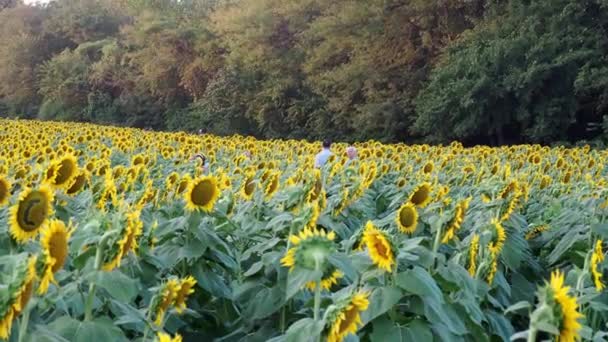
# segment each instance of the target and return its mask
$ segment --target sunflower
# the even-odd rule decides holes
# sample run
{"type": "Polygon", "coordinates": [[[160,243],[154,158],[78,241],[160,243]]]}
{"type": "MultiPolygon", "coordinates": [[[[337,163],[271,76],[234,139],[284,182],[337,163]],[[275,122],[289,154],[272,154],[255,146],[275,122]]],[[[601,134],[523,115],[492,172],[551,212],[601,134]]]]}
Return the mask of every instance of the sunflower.
{"type": "Polygon", "coordinates": [[[281,260],[281,264],[285,267],[289,267],[291,271],[298,267],[302,267],[311,270],[319,269],[325,271],[328,256],[335,250],[335,246],[333,242],[336,233],[332,232],[327,233],[323,230],[305,228],[298,234],[289,236],[291,247],[287,251],[285,255],[281,260]]]}
{"type": "Polygon", "coordinates": [[[165,333],[161,332],[159,332],[157,336],[158,336],[158,342],[182,342],[182,339],[181,335],[177,334],[172,338],[171,337],[171,336],[165,333]]]}
{"type": "Polygon", "coordinates": [[[185,193],[186,209],[190,211],[201,210],[208,212],[212,210],[220,194],[220,191],[218,187],[218,183],[216,178],[212,176],[204,176],[191,181],[185,193]]]}
{"type": "Polygon", "coordinates": [[[490,255],[491,261],[489,271],[486,279],[487,283],[491,285],[496,274],[498,269],[498,256],[496,252],[490,251],[490,255]]]}
{"type": "Polygon", "coordinates": [[[570,287],[564,285],[564,275],[560,271],[556,271],[551,274],[550,282],[544,294],[543,302],[548,302],[554,309],[554,317],[560,320],[555,324],[559,329],[560,334],[557,339],[560,342],[573,342],[580,339],[579,331],[582,325],[577,321],[584,316],[578,311],[577,297],[573,297],[568,294],[570,287]]]}
{"type": "Polygon", "coordinates": [[[17,275],[15,283],[9,285],[9,289],[14,289],[14,293],[10,294],[9,302],[4,307],[4,313],[1,314],[0,319],[0,339],[8,339],[10,334],[14,318],[16,318],[24,310],[32,296],[33,292],[34,283],[36,279],[36,266],[37,256],[31,256],[26,260],[22,261],[16,268],[17,275]]]}
{"type": "Polygon", "coordinates": [[[321,172],[318,168],[313,171],[314,181],[313,185],[310,189],[307,195],[307,203],[311,203],[317,200],[320,196],[322,192],[323,186],[322,178],[321,176],[321,172]]]}
{"type": "Polygon", "coordinates": [[[10,220],[10,232],[14,239],[22,243],[34,237],[38,234],[40,228],[48,222],[48,217],[53,213],[52,202],[54,198],[54,194],[48,186],[44,185],[37,189],[27,188],[23,190],[19,197],[18,201],[10,210],[11,217],[10,220]]]}
{"type": "Polygon", "coordinates": [[[541,233],[549,229],[549,226],[547,225],[540,225],[533,228],[529,231],[526,233],[525,238],[527,240],[531,240],[535,238],[541,233]]]}
{"type": "MultiPolygon", "coordinates": [[[[328,291],[330,290],[332,286],[338,284],[338,280],[343,277],[343,273],[336,269],[329,268],[325,271],[321,281],[321,286],[320,284],[321,289],[328,291]]],[[[307,283],[306,282],[305,286],[308,290],[313,291],[316,289],[317,283],[316,281],[311,281],[307,283]]]]}
{"type": "Polygon", "coordinates": [[[602,240],[597,240],[595,246],[593,253],[591,257],[591,271],[593,278],[594,283],[597,291],[600,292],[606,287],[602,282],[601,277],[602,279],[602,273],[598,269],[598,264],[604,261],[605,256],[602,250],[602,240]]]}
{"type": "Polygon", "coordinates": [[[469,266],[468,271],[472,278],[473,276],[474,278],[477,268],[477,255],[479,247],[479,240],[480,238],[478,234],[474,234],[471,240],[471,243],[469,249],[469,266]]]}
{"type": "Polygon", "coordinates": [[[143,232],[143,224],[140,219],[140,214],[139,210],[136,210],[126,215],[126,225],[123,226],[120,238],[116,243],[112,256],[111,254],[108,262],[103,265],[103,270],[110,271],[120,266],[122,258],[129,253],[130,250],[136,253],[139,246],[138,241],[143,232]]]}
{"type": "Polygon", "coordinates": [[[187,277],[182,279],[181,278],[179,291],[177,293],[175,299],[175,307],[177,312],[181,314],[186,308],[186,302],[190,294],[194,293],[194,288],[193,288],[196,284],[196,280],[191,276],[187,277]]]}
{"type": "Polygon", "coordinates": [[[407,182],[405,178],[404,177],[400,177],[397,181],[396,185],[397,185],[398,188],[403,188],[406,184],[407,182]]]}
{"type": "Polygon", "coordinates": [[[500,198],[505,199],[512,193],[516,193],[519,188],[519,184],[515,181],[513,181],[508,184],[505,187],[501,192],[499,196],[500,198]]]}
{"type": "Polygon", "coordinates": [[[380,268],[388,272],[391,272],[392,267],[395,263],[393,249],[388,238],[387,234],[377,229],[370,220],[368,221],[365,227],[362,241],[365,245],[374,264],[380,268]]]}
{"type": "Polygon", "coordinates": [[[432,173],[434,169],[434,165],[432,161],[428,161],[423,168],[423,172],[424,174],[428,174],[432,173]]]}
{"type": "Polygon", "coordinates": [[[330,319],[330,326],[327,338],[327,342],[340,342],[344,340],[344,338],[350,334],[355,334],[362,323],[360,313],[368,309],[369,303],[369,293],[365,292],[359,292],[352,295],[347,300],[340,304],[330,319]]]}
{"type": "Polygon", "coordinates": [[[506,235],[505,230],[502,225],[501,222],[496,219],[492,219],[490,225],[492,228],[493,234],[493,238],[488,244],[488,248],[491,253],[498,255],[502,249],[504,245],[506,239],[506,235]]]}
{"type": "Polygon", "coordinates": [[[466,212],[470,203],[471,199],[470,197],[463,200],[457,204],[455,211],[454,217],[453,217],[443,238],[442,243],[448,243],[454,237],[457,230],[459,230],[464,220],[466,212]]]}
{"type": "Polygon", "coordinates": [[[271,199],[278,190],[279,186],[279,176],[280,176],[279,172],[273,172],[267,177],[269,178],[268,183],[266,187],[265,192],[266,199],[271,199]]]}
{"type": "Polygon", "coordinates": [[[422,208],[426,206],[432,200],[430,195],[431,191],[431,183],[425,182],[416,187],[416,188],[410,196],[409,199],[410,202],[415,205],[422,208]]]}
{"type": "Polygon", "coordinates": [[[503,222],[509,219],[513,213],[517,208],[520,204],[521,197],[523,196],[522,192],[518,191],[517,191],[508,203],[507,207],[504,210],[504,212],[500,219],[503,222]]]}
{"type": "Polygon", "coordinates": [[[10,196],[11,186],[9,182],[4,177],[0,176],[0,207],[1,207],[7,204],[10,196]]]}
{"type": "Polygon", "coordinates": [[[155,314],[155,318],[154,322],[157,326],[161,325],[163,320],[166,313],[174,302],[180,290],[180,285],[177,279],[169,279],[161,288],[159,294],[157,298],[154,302],[151,309],[155,314]]]}
{"type": "Polygon", "coordinates": [[[66,154],[59,160],[53,163],[55,164],[54,173],[53,177],[49,180],[52,185],[58,188],[65,188],[70,186],[73,179],[78,173],[78,166],[76,157],[70,154],[66,154]]]}
{"type": "Polygon", "coordinates": [[[416,209],[414,205],[410,202],[406,202],[398,209],[395,221],[400,231],[410,234],[414,233],[417,227],[418,221],[418,214],[416,209]]]}
{"type": "Polygon", "coordinates": [[[539,187],[540,189],[544,189],[548,187],[552,183],[552,179],[551,177],[547,175],[543,175],[540,181],[539,187]]]}
{"type": "Polygon", "coordinates": [[[88,171],[84,170],[80,170],[76,176],[73,180],[71,184],[67,189],[67,194],[72,195],[73,195],[81,191],[89,180],[89,176],[88,171]]]}
{"type": "Polygon", "coordinates": [[[42,294],[46,293],[51,282],[57,284],[54,275],[63,267],[68,255],[68,241],[72,232],[67,229],[64,223],[59,220],[51,220],[47,226],[42,230],[40,242],[44,257],[44,269],[42,272],[42,278],[38,290],[38,294],[42,294]]]}
{"type": "Polygon", "coordinates": [[[248,173],[244,179],[243,184],[242,184],[240,193],[242,197],[246,200],[251,200],[255,191],[256,187],[256,184],[253,173],[248,173]]]}

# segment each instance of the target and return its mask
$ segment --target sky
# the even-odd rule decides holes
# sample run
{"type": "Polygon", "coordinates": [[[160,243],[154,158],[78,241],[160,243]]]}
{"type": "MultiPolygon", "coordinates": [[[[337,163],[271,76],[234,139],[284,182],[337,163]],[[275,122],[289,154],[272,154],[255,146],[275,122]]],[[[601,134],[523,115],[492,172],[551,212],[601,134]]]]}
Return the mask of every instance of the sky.
{"type": "Polygon", "coordinates": [[[24,3],[27,4],[41,3],[45,4],[51,1],[54,1],[52,0],[24,0],[24,3]]]}

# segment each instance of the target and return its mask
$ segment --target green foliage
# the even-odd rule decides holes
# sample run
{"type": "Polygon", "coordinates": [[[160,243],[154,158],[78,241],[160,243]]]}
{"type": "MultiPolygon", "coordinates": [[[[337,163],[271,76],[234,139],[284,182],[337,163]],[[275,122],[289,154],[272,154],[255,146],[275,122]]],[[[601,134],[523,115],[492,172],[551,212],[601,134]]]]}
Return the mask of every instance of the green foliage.
{"type": "Polygon", "coordinates": [[[287,0],[198,1],[146,0],[129,1],[57,0],[44,7],[20,5],[7,0],[0,4],[0,106],[3,116],[13,113],[44,119],[87,121],[163,129],[195,131],[201,128],[220,135],[236,133],[272,138],[323,138],[358,140],[447,142],[456,139],[469,143],[503,144],[521,142],[562,143],[606,138],[608,134],[604,117],[608,104],[608,69],[605,65],[608,51],[606,1],[598,0],[521,1],[455,0],[446,1],[402,0],[345,1],[287,0]]]}

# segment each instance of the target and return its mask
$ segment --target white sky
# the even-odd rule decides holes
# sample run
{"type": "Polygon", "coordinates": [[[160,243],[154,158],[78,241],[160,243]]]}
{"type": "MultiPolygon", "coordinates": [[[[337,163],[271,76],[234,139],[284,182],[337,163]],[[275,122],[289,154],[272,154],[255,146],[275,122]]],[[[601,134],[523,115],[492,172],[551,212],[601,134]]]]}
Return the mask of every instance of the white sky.
{"type": "Polygon", "coordinates": [[[54,1],[52,0],[24,0],[24,3],[27,4],[31,4],[40,3],[45,4],[51,1],[54,1]]]}

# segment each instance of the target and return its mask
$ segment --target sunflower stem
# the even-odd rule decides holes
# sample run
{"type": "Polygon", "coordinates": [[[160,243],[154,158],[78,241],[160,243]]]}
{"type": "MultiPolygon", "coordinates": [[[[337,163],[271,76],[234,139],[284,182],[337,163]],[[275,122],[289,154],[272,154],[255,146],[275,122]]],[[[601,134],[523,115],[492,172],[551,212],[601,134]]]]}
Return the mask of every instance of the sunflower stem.
{"type": "Polygon", "coordinates": [[[537,330],[535,327],[531,326],[529,330],[527,341],[528,342],[536,342],[537,330]]]}
{"type": "Polygon", "coordinates": [[[20,323],[19,332],[18,342],[23,342],[25,339],[25,337],[27,330],[29,322],[30,313],[31,309],[31,305],[27,305],[24,309],[23,315],[20,323]]]}
{"type": "Polygon", "coordinates": [[[437,229],[435,238],[433,246],[433,259],[432,268],[436,267],[438,253],[437,252],[440,244],[442,232],[443,232],[443,225],[439,224],[437,229]]]}
{"type": "MultiPolygon", "coordinates": [[[[152,309],[151,311],[149,306],[148,311],[146,317],[146,326],[144,330],[144,334],[143,337],[142,342],[145,342],[149,333],[151,324],[150,322],[152,318],[152,309]]],[[[151,300],[150,303],[154,303],[157,297],[156,298],[156,294],[151,300]]]]}
{"type": "MultiPolygon", "coordinates": [[[[111,231],[104,234],[101,239],[99,243],[97,248],[94,267],[96,271],[101,270],[103,261],[104,248],[108,239],[115,233],[111,231]]],[[[96,289],[96,285],[93,281],[89,286],[89,292],[86,300],[85,307],[85,321],[90,321],[92,318],[92,312],[95,295],[96,289]]]]}
{"type": "MultiPolygon", "coordinates": [[[[281,308],[280,319],[280,329],[283,334],[286,330],[286,307],[287,303],[285,303],[285,305],[281,308]]],[[[293,223],[290,227],[289,233],[287,237],[287,243],[285,252],[286,254],[289,250],[291,246],[291,242],[289,238],[293,233],[294,227],[293,223]]],[[[280,277],[280,274],[277,275],[280,277]]],[[[287,283],[287,278],[286,281],[287,283]]]]}
{"type": "MultiPolygon", "coordinates": [[[[314,315],[313,317],[315,322],[319,320],[320,305],[321,297],[321,283],[322,275],[320,275],[318,280],[316,282],[314,300],[314,315]]],[[[321,271],[320,263],[318,259],[316,259],[315,262],[315,269],[316,273],[321,271]]]]}

